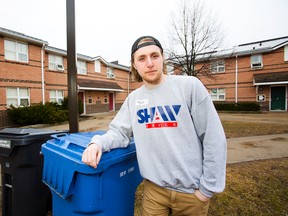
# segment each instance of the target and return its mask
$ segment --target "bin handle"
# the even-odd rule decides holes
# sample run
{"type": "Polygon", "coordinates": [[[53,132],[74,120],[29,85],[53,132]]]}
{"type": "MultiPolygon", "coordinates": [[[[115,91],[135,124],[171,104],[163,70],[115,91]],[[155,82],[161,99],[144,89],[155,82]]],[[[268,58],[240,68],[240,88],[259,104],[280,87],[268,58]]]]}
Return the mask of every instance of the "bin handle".
{"type": "Polygon", "coordinates": [[[61,133],[57,134],[53,134],[50,136],[56,139],[60,137],[68,136],[68,134],[66,133],[61,133]]]}

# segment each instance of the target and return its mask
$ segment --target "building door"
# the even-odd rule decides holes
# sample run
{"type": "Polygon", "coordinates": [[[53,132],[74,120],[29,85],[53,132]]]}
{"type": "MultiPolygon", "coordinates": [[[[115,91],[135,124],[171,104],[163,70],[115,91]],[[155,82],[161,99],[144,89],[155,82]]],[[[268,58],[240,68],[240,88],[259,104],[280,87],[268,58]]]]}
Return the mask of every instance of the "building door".
{"type": "Polygon", "coordinates": [[[114,111],[114,94],[113,93],[109,93],[109,111],[114,111]]]}
{"type": "Polygon", "coordinates": [[[286,100],[285,102],[286,94],[286,87],[284,86],[278,86],[276,87],[271,87],[271,110],[273,110],[278,111],[276,110],[282,111],[286,110],[286,100]]]}

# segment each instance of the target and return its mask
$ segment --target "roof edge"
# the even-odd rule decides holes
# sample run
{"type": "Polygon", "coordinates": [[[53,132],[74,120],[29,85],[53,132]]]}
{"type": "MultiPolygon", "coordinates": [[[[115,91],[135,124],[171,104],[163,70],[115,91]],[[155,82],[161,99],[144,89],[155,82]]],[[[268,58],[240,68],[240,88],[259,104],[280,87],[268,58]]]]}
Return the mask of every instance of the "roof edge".
{"type": "Polygon", "coordinates": [[[288,41],[288,36],[283,36],[281,37],[275,38],[263,40],[252,42],[247,43],[238,45],[240,47],[241,46],[245,46],[259,43],[263,42],[267,42],[281,39],[287,38],[288,41]]]}
{"type": "Polygon", "coordinates": [[[26,35],[22,33],[8,29],[1,27],[0,28],[0,34],[5,35],[3,36],[9,37],[13,39],[21,39],[25,41],[26,42],[28,42],[41,45],[48,45],[48,42],[41,39],[40,39],[26,35]]]}

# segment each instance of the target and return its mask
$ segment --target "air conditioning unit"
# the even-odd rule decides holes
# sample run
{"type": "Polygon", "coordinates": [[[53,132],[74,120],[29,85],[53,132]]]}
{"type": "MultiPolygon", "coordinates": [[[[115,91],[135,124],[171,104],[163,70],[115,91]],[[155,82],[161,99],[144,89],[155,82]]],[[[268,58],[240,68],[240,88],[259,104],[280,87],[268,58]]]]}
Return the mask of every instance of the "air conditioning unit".
{"type": "Polygon", "coordinates": [[[252,63],[251,66],[251,68],[256,69],[262,68],[263,67],[262,63],[252,63]]]}
{"type": "Polygon", "coordinates": [[[107,77],[110,78],[115,79],[115,77],[114,73],[107,73],[107,77]]]}
{"type": "Polygon", "coordinates": [[[60,64],[56,65],[56,69],[59,71],[64,71],[64,66],[62,65],[58,65],[60,64]]]}

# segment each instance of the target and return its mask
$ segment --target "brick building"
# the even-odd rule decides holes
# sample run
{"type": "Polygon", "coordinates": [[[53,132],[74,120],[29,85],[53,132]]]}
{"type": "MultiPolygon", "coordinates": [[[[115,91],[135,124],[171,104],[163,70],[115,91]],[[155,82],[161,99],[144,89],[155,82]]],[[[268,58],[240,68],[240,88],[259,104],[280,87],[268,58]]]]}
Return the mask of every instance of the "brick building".
{"type": "MultiPolygon", "coordinates": [[[[0,127],[4,127],[12,124],[9,120],[7,113],[8,106],[12,104],[16,106],[25,106],[39,103],[52,102],[61,102],[64,98],[68,96],[67,75],[67,51],[49,46],[47,41],[36,38],[17,32],[0,27],[0,123],[0,127]]],[[[91,57],[85,55],[77,54],[77,74],[78,98],[82,101],[83,105],[84,114],[113,111],[118,110],[129,93],[140,85],[131,81],[129,67],[118,64],[118,62],[107,62],[101,56],[91,57]]]]}
{"type": "MultiPolygon", "coordinates": [[[[263,111],[287,111],[288,79],[288,36],[234,46],[233,49],[213,53],[213,58],[209,60],[211,76],[198,76],[210,93],[212,98],[216,102],[256,102],[260,104],[263,111]]],[[[48,102],[60,102],[68,96],[67,75],[67,55],[66,51],[48,45],[49,42],[17,32],[0,27],[0,128],[11,125],[7,113],[9,105],[23,106],[48,102]]],[[[93,57],[77,54],[77,73],[78,97],[83,103],[83,114],[88,114],[118,110],[129,93],[138,87],[140,83],[132,82],[128,67],[121,65],[116,62],[108,62],[100,56],[93,57]]],[[[199,62],[195,69],[204,63],[199,62]]],[[[171,65],[166,69],[171,72],[171,65]]]]}
{"type": "MultiPolygon", "coordinates": [[[[288,92],[288,36],[285,37],[277,38],[249,43],[233,47],[233,49],[215,53],[210,60],[210,64],[211,76],[199,76],[199,78],[204,84],[210,93],[212,98],[216,102],[231,102],[235,103],[242,102],[256,102],[260,104],[262,111],[287,111],[288,92]]],[[[198,68],[201,64],[203,63],[199,63],[198,68]]]]}

